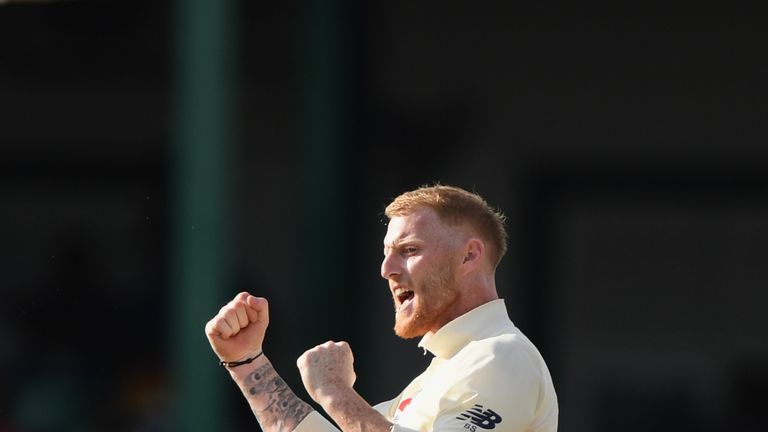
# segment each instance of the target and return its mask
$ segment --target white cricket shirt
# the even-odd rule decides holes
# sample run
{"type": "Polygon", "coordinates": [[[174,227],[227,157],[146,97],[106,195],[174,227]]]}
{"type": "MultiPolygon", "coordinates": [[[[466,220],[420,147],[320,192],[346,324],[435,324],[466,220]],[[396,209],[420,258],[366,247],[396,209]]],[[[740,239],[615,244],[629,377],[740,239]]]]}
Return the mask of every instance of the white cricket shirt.
{"type": "MultiPolygon", "coordinates": [[[[419,345],[435,356],[427,369],[410,383],[398,397],[373,407],[395,424],[392,432],[429,431],[481,432],[489,430],[496,432],[553,432],[557,430],[558,416],[557,398],[547,366],[536,348],[509,319],[503,300],[499,299],[480,306],[448,323],[435,333],[424,336],[419,345]]],[[[339,430],[318,413],[314,411],[297,426],[295,432],[334,431],[339,430]]]]}

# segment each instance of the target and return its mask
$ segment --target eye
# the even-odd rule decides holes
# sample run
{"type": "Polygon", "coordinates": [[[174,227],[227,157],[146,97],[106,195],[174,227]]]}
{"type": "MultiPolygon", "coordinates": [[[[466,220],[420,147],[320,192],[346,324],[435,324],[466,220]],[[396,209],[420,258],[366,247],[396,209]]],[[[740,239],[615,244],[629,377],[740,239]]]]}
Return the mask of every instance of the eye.
{"type": "Polygon", "coordinates": [[[418,252],[418,248],[414,246],[404,246],[402,250],[407,255],[412,255],[417,253],[418,252]]]}

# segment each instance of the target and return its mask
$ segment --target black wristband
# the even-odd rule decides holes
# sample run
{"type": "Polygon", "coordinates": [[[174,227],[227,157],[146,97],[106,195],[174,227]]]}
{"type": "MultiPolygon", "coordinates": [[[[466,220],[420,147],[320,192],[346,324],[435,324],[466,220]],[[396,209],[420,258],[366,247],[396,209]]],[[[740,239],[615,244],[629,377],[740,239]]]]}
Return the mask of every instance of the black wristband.
{"type": "Polygon", "coordinates": [[[241,361],[221,361],[220,360],[219,365],[223,367],[236,367],[244,364],[248,364],[252,362],[256,359],[263,355],[263,350],[256,355],[254,356],[241,361]]]}

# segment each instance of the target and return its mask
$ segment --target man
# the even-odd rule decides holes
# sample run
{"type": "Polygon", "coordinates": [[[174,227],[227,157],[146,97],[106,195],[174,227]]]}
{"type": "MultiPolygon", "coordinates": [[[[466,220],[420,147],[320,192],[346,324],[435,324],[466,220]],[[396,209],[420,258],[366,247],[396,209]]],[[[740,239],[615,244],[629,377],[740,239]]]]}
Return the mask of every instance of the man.
{"type": "MultiPolygon", "coordinates": [[[[355,377],[352,353],[347,343],[329,341],[304,353],[297,362],[303,383],[309,394],[344,431],[450,431],[551,432],[557,429],[558,405],[549,372],[537,349],[509,320],[503,300],[497,299],[494,272],[507,247],[503,216],[495,211],[479,196],[459,188],[439,185],[407,192],[396,198],[385,210],[389,220],[380,275],[388,281],[395,308],[395,333],[402,338],[422,337],[420,345],[435,356],[427,370],[416,377],[396,399],[371,407],[353,388],[355,377]]],[[[333,431],[337,429],[289,389],[262,352],[262,345],[269,320],[267,300],[241,292],[206,325],[206,333],[213,349],[243,392],[264,431],[333,431]]]]}

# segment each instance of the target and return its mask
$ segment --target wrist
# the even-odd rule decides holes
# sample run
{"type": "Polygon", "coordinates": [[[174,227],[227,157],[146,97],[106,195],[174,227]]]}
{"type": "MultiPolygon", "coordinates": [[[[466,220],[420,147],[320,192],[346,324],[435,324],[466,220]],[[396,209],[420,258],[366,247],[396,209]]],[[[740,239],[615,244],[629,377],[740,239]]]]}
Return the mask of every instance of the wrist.
{"type": "Polygon", "coordinates": [[[336,401],[348,399],[348,392],[353,391],[352,388],[339,381],[331,381],[317,389],[314,396],[315,401],[323,407],[332,407],[336,401]]]}
{"type": "Polygon", "coordinates": [[[241,360],[235,361],[223,361],[223,360],[219,362],[220,366],[231,368],[237,367],[242,365],[249,364],[263,355],[263,351],[259,351],[258,353],[249,356],[241,360]]]}
{"type": "Polygon", "coordinates": [[[266,355],[262,353],[262,354],[252,358],[253,360],[237,366],[223,367],[231,376],[234,380],[244,379],[255,371],[270,363],[266,355]]]}
{"type": "Polygon", "coordinates": [[[236,362],[240,362],[245,361],[250,358],[257,357],[255,356],[263,355],[263,351],[262,347],[259,347],[247,353],[243,356],[239,358],[234,360],[236,362]]]}
{"type": "Polygon", "coordinates": [[[253,357],[263,352],[262,348],[258,347],[240,356],[236,357],[223,356],[219,356],[219,362],[241,362],[253,357]]]}

